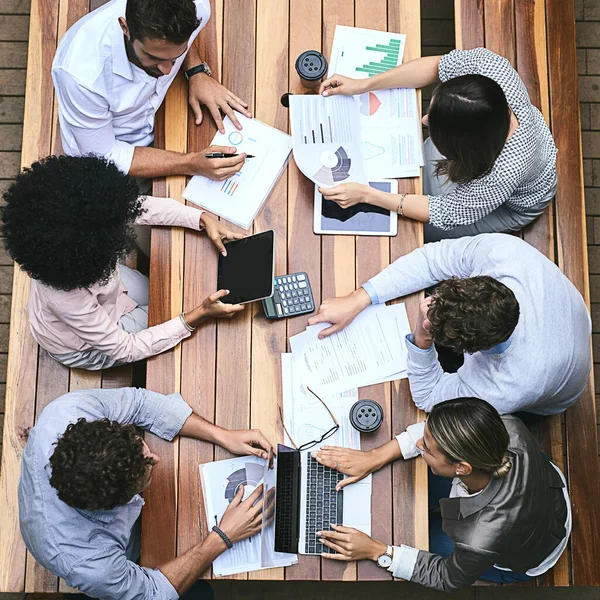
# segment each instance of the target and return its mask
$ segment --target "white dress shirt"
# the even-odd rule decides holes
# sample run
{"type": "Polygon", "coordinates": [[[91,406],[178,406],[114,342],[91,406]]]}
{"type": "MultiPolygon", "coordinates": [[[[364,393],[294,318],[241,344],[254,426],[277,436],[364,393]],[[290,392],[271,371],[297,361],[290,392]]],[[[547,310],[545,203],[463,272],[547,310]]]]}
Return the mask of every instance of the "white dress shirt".
{"type": "MultiPolygon", "coordinates": [[[[63,149],[67,155],[76,156],[94,154],[111,159],[125,174],[129,171],[136,146],[147,146],[153,142],[155,113],[161,104],[187,53],[178,58],[169,74],[156,78],[131,63],[127,56],[123,34],[118,19],[125,16],[126,0],[112,0],[79,20],[68,30],[59,43],[53,63],[52,74],[58,102],[58,110],[63,149]]],[[[201,25],[193,33],[188,42],[188,49],[210,17],[210,0],[194,0],[201,25]]]]}
{"type": "MultiPolygon", "coordinates": [[[[566,534],[564,538],[540,565],[527,571],[527,575],[533,577],[542,575],[556,564],[566,547],[570,536],[572,525],[572,517],[571,506],[565,477],[558,467],[550,461],[552,465],[560,476],[564,484],[563,491],[567,508],[567,515],[565,525],[566,534]]],[[[388,569],[395,577],[410,581],[416,563],[419,550],[413,547],[403,545],[394,547],[392,563],[388,569]]],[[[404,460],[408,460],[422,454],[421,450],[416,446],[417,441],[424,436],[425,420],[409,427],[396,437],[404,460]]],[[[471,495],[462,481],[454,477],[449,497],[468,497],[478,495],[481,491],[471,495]]],[[[493,566],[501,570],[510,571],[510,569],[495,565],[493,566]]]]}

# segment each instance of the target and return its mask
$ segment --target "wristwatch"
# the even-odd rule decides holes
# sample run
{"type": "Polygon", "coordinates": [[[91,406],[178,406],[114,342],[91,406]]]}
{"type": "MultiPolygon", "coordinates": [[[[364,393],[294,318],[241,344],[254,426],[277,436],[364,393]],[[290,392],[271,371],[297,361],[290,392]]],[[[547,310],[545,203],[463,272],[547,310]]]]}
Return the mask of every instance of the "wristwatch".
{"type": "Polygon", "coordinates": [[[388,569],[391,565],[393,560],[393,550],[392,546],[387,545],[387,550],[384,554],[380,555],[377,560],[377,565],[382,568],[388,569]]]}
{"type": "Polygon", "coordinates": [[[184,72],[186,79],[188,80],[194,75],[198,73],[204,73],[209,76],[212,76],[212,72],[209,66],[206,62],[203,62],[191,68],[184,72]]]}

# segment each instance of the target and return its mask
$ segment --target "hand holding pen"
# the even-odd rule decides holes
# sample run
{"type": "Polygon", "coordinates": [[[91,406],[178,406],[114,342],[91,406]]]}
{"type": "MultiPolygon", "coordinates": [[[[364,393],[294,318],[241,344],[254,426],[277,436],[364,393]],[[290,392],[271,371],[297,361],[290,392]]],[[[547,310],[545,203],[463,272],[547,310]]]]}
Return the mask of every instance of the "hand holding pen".
{"type": "Polygon", "coordinates": [[[253,158],[256,156],[247,154],[228,153],[216,152],[211,152],[213,153],[205,154],[205,158],[231,158],[241,156],[245,156],[245,158],[253,158]]]}
{"type": "Polygon", "coordinates": [[[200,174],[211,179],[218,181],[222,181],[231,177],[241,170],[245,162],[246,157],[246,153],[236,154],[236,147],[212,145],[205,149],[194,154],[194,170],[191,174],[200,174]]]}

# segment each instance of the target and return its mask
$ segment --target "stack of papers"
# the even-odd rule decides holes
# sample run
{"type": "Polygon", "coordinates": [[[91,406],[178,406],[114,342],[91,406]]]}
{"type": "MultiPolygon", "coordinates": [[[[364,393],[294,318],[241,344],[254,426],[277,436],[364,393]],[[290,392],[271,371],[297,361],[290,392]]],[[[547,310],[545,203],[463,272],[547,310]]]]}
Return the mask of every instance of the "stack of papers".
{"type": "Polygon", "coordinates": [[[235,113],[243,128],[240,132],[227,116],[224,120],[225,134],[217,132],[211,145],[235,147],[237,153],[246,153],[255,157],[246,160],[242,169],[232,177],[222,182],[212,180],[202,176],[193,176],[183,193],[184,198],[229,221],[245,229],[249,229],[254,219],[268,197],[286,166],[291,152],[291,140],[290,136],[255,119],[250,119],[239,113],[235,113]]]}
{"type": "MultiPolygon", "coordinates": [[[[261,484],[264,483],[264,494],[275,485],[275,469],[268,469],[267,461],[254,456],[246,456],[232,459],[208,463],[200,465],[200,470],[207,523],[209,531],[220,521],[227,507],[235,496],[240,486],[244,486],[244,500],[261,484]]],[[[289,566],[297,562],[297,555],[275,552],[274,547],[274,521],[267,523],[263,521],[261,533],[236,543],[217,558],[213,563],[213,571],[216,576],[224,576],[268,568],[289,566]]]]}
{"type": "MultiPolygon", "coordinates": [[[[360,113],[360,128],[364,166],[369,179],[410,177],[419,176],[423,162],[421,125],[419,117],[416,89],[401,89],[379,90],[354,97],[360,113]]],[[[358,79],[365,79],[399,66],[402,62],[406,35],[395,33],[337,25],[329,63],[328,78],[336,74],[358,79]]]]}
{"type": "Polygon", "coordinates": [[[383,304],[371,305],[360,313],[348,327],[322,340],[318,339],[318,333],[331,325],[324,323],[308,327],[305,331],[290,338],[290,344],[292,351],[292,361],[304,383],[321,395],[330,396],[356,388],[407,377],[405,336],[411,332],[404,303],[402,303],[389,306],[383,304]]]}
{"type": "MultiPolygon", "coordinates": [[[[321,187],[332,187],[342,183],[355,182],[365,184],[372,180],[418,176],[423,163],[422,136],[416,89],[391,89],[373,91],[355,97],[302,95],[290,96],[290,117],[294,158],[302,173],[321,187]]],[[[328,76],[335,74],[356,78],[367,78],[401,65],[406,35],[341,26],[337,25],[335,34],[328,76]]]]}
{"type": "MultiPolygon", "coordinates": [[[[292,353],[285,353],[281,355],[282,362],[283,411],[286,428],[292,439],[285,433],[286,445],[293,447],[294,442],[298,447],[319,438],[334,425],[327,410],[319,400],[309,391],[303,379],[304,371],[299,363],[294,363],[292,353]]],[[[335,416],[340,425],[339,430],[322,444],[356,449],[360,449],[360,433],[352,427],[349,418],[349,410],[358,399],[358,389],[351,389],[340,393],[320,396],[335,416]]],[[[317,445],[313,450],[319,449],[317,445]]]]}

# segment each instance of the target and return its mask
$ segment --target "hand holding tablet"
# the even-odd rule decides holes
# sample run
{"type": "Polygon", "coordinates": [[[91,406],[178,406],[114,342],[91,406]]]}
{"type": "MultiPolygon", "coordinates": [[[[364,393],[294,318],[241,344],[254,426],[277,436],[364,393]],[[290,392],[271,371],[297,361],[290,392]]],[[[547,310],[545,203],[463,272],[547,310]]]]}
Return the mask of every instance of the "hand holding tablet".
{"type": "Polygon", "coordinates": [[[274,277],[275,242],[275,233],[272,229],[257,234],[227,243],[227,256],[219,255],[218,263],[217,286],[218,290],[229,290],[229,294],[220,299],[225,304],[242,304],[270,297],[273,293],[274,277]]]}

